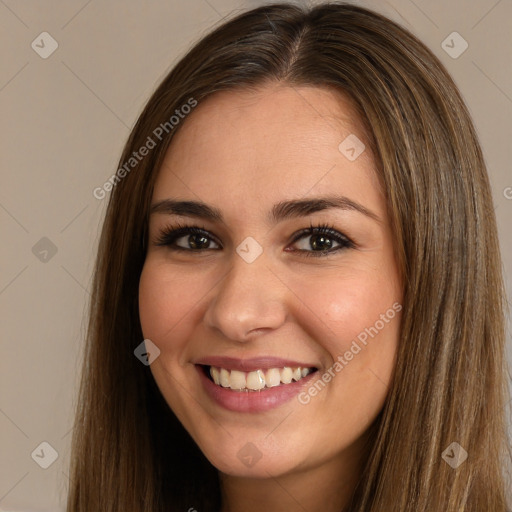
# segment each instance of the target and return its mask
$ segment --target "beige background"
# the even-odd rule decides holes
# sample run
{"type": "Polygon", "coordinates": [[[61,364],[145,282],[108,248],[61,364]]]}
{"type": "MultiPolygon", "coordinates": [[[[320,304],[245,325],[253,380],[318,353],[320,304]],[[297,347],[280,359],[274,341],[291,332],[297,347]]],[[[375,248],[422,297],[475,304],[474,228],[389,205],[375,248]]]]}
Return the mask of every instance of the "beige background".
{"type": "MultiPolygon", "coordinates": [[[[234,10],[257,6],[264,2],[233,0],[142,1],[128,0],[47,0],[43,2],[20,0],[0,0],[0,72],[1,152],[0,220],[2,229],[0,291],[2,356],[0,370],[0,429],[1,437],[0,510],[48,511],[64,510],[72,409],[83,340],[84,314],[88,298],[95,250],[106,200],[96,200],[91,192],[115,172],[121,148],[137,116],[158,81],[198,36],[234,10]],[[59,457],[46,471],[34,462],[30,454],[45,440],[57,450],[59,457]],[[58,49],[46,59],[41,58],[30,45],[45,30],[58,42],[58,49]],[[44,236],[50,240],[58,252],[43,253],[49,242],[45,241],[33,248],[44,236]]],[[[509,296],[512,291],[512,187],[511,157],[512,121],[511,31],[512,7],[511,0],[430,0],[357,1],[380,11],[405,25],[425,42],[449,69],[464,95],[475,120],[490,171],[499,223],[509,296]],[[455,30],[470,44],[467,50],[455,60],[446,53],[440,43],[455,30]]]]}

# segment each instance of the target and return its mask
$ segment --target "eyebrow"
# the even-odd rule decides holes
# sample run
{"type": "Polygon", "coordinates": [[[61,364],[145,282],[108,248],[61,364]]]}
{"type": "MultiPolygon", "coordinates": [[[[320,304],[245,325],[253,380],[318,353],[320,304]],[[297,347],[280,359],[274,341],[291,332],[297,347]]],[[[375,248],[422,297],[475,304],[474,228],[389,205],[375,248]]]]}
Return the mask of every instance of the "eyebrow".
{"type": "MultiPolygon", "coordinates": [[[[306,216],[316,212],[331,209],[339,209],[343,210],[356,211],[378,222],[382,222],[379,216],[364,206],[344,196],[330,196],[326,197],[322,197],[285,201],[277,203],[273,206],[267,217],[269,223],[277,223],[286,219],[306,216]]],[[[164,199],[153,204],[150,209],[150,214],[159,213],[164,214],[184,216],[219,222],[224,222],[222,212],[217,208],[198,201],[188,201],[168,199],[164,199]]]]}

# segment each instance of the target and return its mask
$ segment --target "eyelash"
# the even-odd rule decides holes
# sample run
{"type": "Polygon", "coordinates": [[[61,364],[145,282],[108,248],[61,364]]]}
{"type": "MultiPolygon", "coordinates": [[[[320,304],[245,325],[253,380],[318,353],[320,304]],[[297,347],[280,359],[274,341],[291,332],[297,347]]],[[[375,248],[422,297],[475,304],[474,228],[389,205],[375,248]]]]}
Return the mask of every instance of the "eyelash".
{"type": "MultiPolygon", "coordinates": [[[[310,227],[301,230],[293,236],[291,243],[295,243],[304,237],[315,235],[328,235],[328,237],[341,245],[333,249],[322,251],[310,251],[302,249],[293,251],[298,252],[307,257],[320,257],[337,252],[344,249],[355,248],[355,243],[345,235],[336,230],[333,226],[326,224],[312,225],[311,223],[310,227]]],[[[222,246],[219,240],[208,232],[205,227],[193,226],[186,226],[178,223],[176,227],[168,226],[163,229],[154,242],[155,246],[169,246],[170,250],[175,251],[195,253],[203,252],[206,250],[220,250],[218,249],[198,249],[200,250],[188,249],[173,245],[176,240],[187,235],[202,235],[219,245],[222,246]]]]}

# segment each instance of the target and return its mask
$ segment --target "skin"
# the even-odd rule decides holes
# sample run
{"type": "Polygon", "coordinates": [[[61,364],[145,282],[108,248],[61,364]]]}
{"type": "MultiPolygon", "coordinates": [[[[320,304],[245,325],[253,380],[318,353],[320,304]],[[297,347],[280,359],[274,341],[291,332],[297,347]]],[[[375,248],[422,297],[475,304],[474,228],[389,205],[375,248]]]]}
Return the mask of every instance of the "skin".
{"type": "MultiPolygon", "coordinates": [[[[339,511],[349,500],[364,461],[363,446],[370,426],[383,407],[394,366],[399,333],[399,312],[360,350],[306,405],[294,399],[274,409],[260,413],[231,412],[217,405],[205,394],[193,361],[205,356],[218,355],[245,358],[267,355],[310,362],[319,369],[312,383],[319,379],[350,346],[359,334],[376,323],[395,303],[401,304],[402,291],[385,200],[376,175],[374,159],[368,147],[355,161],[349,161],[337,147],[350,133],[367,143],[359,119],[348,100],[328,89],[271,84],[254,91],[228,91],[215,94],[197,106],[177,131],[156,180],[152,203],[169,198],[204,202],[221,210],[223,222],[158,213],[150,216],[148,249],[139,289],[140,317],[144,335],[161,348],[160,356],[150,365],[153,376],[167,402],[208,459],[220,472],[223,499],[222,512],[269,510],[279,511],[301,506],[305,510],[339,511]],[[355,210],[332,208],[270,224],[266,215],[280,201],[342,195],[375,213],[377,220],[355,210]],[[155,243],[162,230],[177,224],[202,227],[216,238],[201,252],[177,252],[155,243]],[[326,223],[353,241],[356,246],[316,257],[306,257],[305,251],[314,252],[315,235],[307,234],[294,242],[293,235],[306,227],[326,223]],[[265,251],[249,265],[234,249],[250,235],[265,251]],[[243,464],[236,453],[250,441],[257,447],[262,456],[251,468],[243,464]]],[[[191,248],[188,235],[175,242],[182,247],[191,248]]],[[[327,235],[333,247],[340,244],[327,235]]]]}

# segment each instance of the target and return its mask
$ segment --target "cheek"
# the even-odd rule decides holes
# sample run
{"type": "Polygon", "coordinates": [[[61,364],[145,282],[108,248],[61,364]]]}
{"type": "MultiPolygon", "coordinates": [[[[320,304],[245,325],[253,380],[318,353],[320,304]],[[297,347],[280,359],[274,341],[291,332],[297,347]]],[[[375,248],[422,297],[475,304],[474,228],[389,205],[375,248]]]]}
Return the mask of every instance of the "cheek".
{"type": "MultiPolygon", "coordinates": [[[[369,273],[354,273],[349,276],[341,274],[330,276],[319,279],[309,280],[305,283],[296,283],[297,296],[301,298],[312,324],[316,324],[316,328],[321,330],[332,344],[338,344],[342,345],[354,339],[362,332],[374,325],[395,303],[400,301],[401,297],[394,282],[369,273]]],[[[393,322],[388,322],[385,330],[393,322]]]]}
{"type": "Polygon", "coordinates": [[[149,260],[144,266],[139,283],[139,311],[142,330],[145,338],[149,338],[162,348],[176,340],[183,339],[180,333],[189,325],[202,295],[198,286],[190,286],[190,279],[176,271],[170,271],[163,266],[153,263],[149,260]]]}
{"type": "MultiPolygon", "coordinates": [[[[306,314],[302,315],[303,328],[307,329],[329,355],[325,368],[335,375],[331,385],[332,399],[337,401],[342,397],[343,402],[360,415],[356,422],[371,418],[382,405],[394,367],[399,336],[401,301],[401,294],[396,280],[389,278],[389,272],[371,272],[367,268],[338,273],[334,276],[308,280],[308,285],[302,284],[302,288],[296,288],[304,301],[306,314]]],[[[327,399],[327,394],[319,400],[327,399]]]]}
{"type": "Polygon", "coordinates": [[[373,420],[383,405],[394,368],[400,328],[401,293],[394,281],[368,272],[360,273],[351,272],[349,276],[342,273],[330,280],[326,278],[311,280],[301,291],[308,314],[302,316],[303,326],[311,333],[316,333],[315,338],[330,356],[323,374],[318,377],[329,385],[328,391],[317,393],[310,388],[312,400],[316,400],[319,407],[326,411],[326,415],[335,407],[343,411],[338,421],[333,421],[333,429],[346,434],[347,438],[363,431],[373,420]]]}

